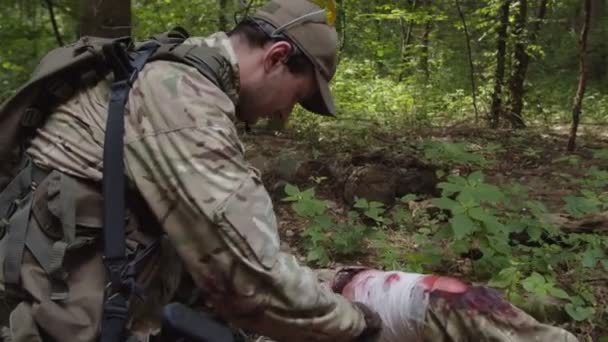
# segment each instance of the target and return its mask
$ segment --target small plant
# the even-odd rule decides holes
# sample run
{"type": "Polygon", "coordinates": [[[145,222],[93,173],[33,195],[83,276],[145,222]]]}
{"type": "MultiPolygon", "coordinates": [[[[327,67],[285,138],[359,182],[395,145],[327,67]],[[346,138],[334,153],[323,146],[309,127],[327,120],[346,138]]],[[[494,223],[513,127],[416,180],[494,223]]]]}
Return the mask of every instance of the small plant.
{"type": "Polygon", "coordinates": [[[389,224],[393,222],[389,219],[382,216],[385,211],[383,203],[375,201],[369,201],[364,198],[360,198],[356,197],[355,199],[354,208],[362,210],[364,216],[373,220],[377,225],[389,224]]]}
{"type": "MultiPolygon", "coordinates": [[[[292,209],[299,215],[308,221],[302,235],[304,239],[304,246],[307,251],[307,260],[321,266],[325,266],[337,258],[355,255],[364,251],[366,239],[371,238],[381,239],[373,229],[361,223],[359,212],[349,211],[346,222],[338,222],[327,214],[327,203],[316,198],[313,188],[302,191],[296,186],[287,183],[284,190],[287,195],[282,201],[291,202],[292,209]]],[[[357,203],[359,208],[363,209],[364,215],[380,223],[385,221],[380,215],[384,210],[375,202],[370,202],[359,199],[357,203]]]]}
{"type": "Polygon", "coordinates": [[[563,156],[554,160],[553,159],[553,163],[562,163],[564,162],[568,164],[573,166],[577,166],[580,165],[580,161],[581,162],[579,157],[575,155],[565,155],[567,156],[563,156]]]}
{"type": "Polygon", "coordinates": [[[489,166],[491,163],[482,155],[475,153],[469,151],[465,143],[457,142],[444,142],[442,141],[426,140],[422,146],[425,158],[435,165],[454,165],[459,166],[481,168],[489,166]]]}
{"type": "Polygon", "coordinates": [[[532,159],[539,159],[540,157],[541,150],[533,148],[534,147],[527,147],[522,153],[523,155],[532,159]]]}

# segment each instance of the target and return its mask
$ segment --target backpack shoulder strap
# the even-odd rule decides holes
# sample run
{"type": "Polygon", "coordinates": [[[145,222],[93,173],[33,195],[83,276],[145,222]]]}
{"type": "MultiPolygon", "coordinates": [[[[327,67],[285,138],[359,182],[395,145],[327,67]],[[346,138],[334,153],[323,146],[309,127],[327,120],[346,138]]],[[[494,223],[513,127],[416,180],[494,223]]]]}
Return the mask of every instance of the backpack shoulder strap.
{"type": "Polygon", "coordinates": [[[160,47],[156,53],[152,56],[151,60],[164,60],[177,62],[185,64],[195,68],[204,76],[221,89],[224,90],[225,87],[220,76],[225,70],[227,62],[225,58],[219,54],[218,50],[204,46],[180,44],[176,46],[165,45],[160,47]]]}
{"type": "Polygon", "coordinates": [[[100,342],[108,342],[119,341],[124,335],[125,326],[128,315],[128,304],[132,295],[140,295],[142,291],[135,280],[137,260],[127,260],[125,241],[125,188],[123,150],[124,146],[124,108],[129,96],[130,89],[146,62],[153,60],[169,60],[184,63],[194,67],[218,87],[224,88],[221,76],[228,63],[214,48],[182,44],[184,36],[180,37],[160,37],[161,40],[170,42],[164,44],[155,39],[146,42],[139,46],[134,56],[130,56],[121,42],[114,42],[103,47],[104,55],[114,74],[114,80],[111,87],[111,94],[104,140],[102,189],[103,193],[103,223],[104,261],[109,273],[110,282],[103,310],[100,342]]]}
{"type": "Polygon", "coordinates": [[[123,150],[124,120],[124,109],[132,85],[150,56],[155,52],[159,44],[151,40],[139,48],[134,58],[130,58],[121,42],[114,42],[103,47],[104,54],[114,73],[114,78],[111,88],[111,95],[108,111],[103,151],[103,176],[102,180],[103,204],[103,238],[104,262],[109,274],[109,287],[103,307],[100,342],[114,342],[124,340],[126,322],[128,315],[128,308],[130,299],[133,294],[140,295],[142,291],[135,280],[137,260],[128,260],[126,254],[125,229],[125,190],[123,150]]]}

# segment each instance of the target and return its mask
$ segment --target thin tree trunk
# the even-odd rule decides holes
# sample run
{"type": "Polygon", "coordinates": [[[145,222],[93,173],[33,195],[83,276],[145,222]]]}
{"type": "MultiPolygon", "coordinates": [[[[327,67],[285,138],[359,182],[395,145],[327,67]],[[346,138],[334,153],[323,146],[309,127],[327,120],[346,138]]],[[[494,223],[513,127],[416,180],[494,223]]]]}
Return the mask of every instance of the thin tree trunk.
{"type": "Polygon", "coordinates": [[[585,92],[587,75],[586,68],[586,58],[588,34],[590,23],[591,12],[592,10],[591,0],[585,0],[585,17],[579,39],[579,81],[576,93],[574,99],[574,103],[572,113],[572,122],[570,136],[568,143],[567,150],[571,152],[576,148],[576,139],[578,126],[579,124],[582,107],[583,97],[585,92]]]}
{"type": "MultiPolygon", "coordinates": [[[[403,64],[402,69],[397,80],[401,81],[405,75],[406,71],[405,65],[407,56],[407,47],[411,44],[412,35],[414,24],[414,20],[410,19],[407,29],[405,33],[403,32],[404,28],[403,24],[403,20],[401,18],[402,32],[403,37],[400,58],[403,64]]],[[[416,11],[417,0],[413,0],[412,7],[412,11],[416,11]]]]}
{"type": "Polygon", "coordinates": [[[506,118],[511,124],[512,128],[524,128],[525,124],[521,114],[523,103],[523,84],[525,80],[525,71],[524,67],[527,62],[528,55],[526,51],[527,46],[526,42],[527,38],[526,28],[527,20],[527,0],[519,0],[519,9],[515,24],[515,33],[516,41],[514,49],[514,65],[509,82],[510,99],[511,100],[506,112],[506,118]]]}
{"type": "Polygon", "coordinates": [[[479,115],[478,113],[476,96],[476,92],[475,75],[474,66],[471,47],[470,42],[470,38],[465,17],[465,16],[461,8],[459,0],[455,0],[455,4],[462,22],[464,31],[467,49],[470,71],[471,88],[473,101],[473,106],[475,114],[475,123],[477,123],[479,115]]]}
{"type": "Polygon", "coordinates": [[[227,0],[219,0],[218,7],[218,27],[219,31],[226,31],[228,26],[227,11],[227,0]]]}
{"type": "Polygon", "coordinates": [[[81,14],[79,32],[79,36],[94,36],[110,38],[126,36],[131,36],[131,0],[81,0],[80,8],[81,14]]]}
{"type": "MultiPolygon", "coordinates": [[[[521,51],[518,51],[516,46],[516,60],[514,70],[511,78],[509,82],[510,92],[511,96],[509,106],[509,113],[517,127],[524,127],[516,124],[523,124],[523,113],[525,89],[524,84],[530,59],[530,56],[527,52],[527,46],[522,43],[521,51]]],[[[528,41],[527,45],[535,43],[539,33],[542,22],[545,18],[548,0],[541,0],[538,10],[537,19],[530,32],[528,37],[528,41]]],[[[523,37],[519,37],[521,43],[523,37]]]]}
{"type": "Polygon", "coordinates": [[[499,25],[497,31],[497,63],[495,73],[495,78],[494,91],[492,95],[492,99],[490,115],[490,124],[491,128],[498,128],[499,124],[499,120],[502,113],[502,85],[504,80],[505,62],[506,46],[509,11],[511,0],[504,0],[500,8],[499,21],[499,25]]]}
{"type": "MultiPolygon", "coordinates": [[[[421,58],[420,62],[420,66],[424,73],[425,77],[425,82],[428,82],[430,76],[429,65],[429,45],[430,35],[432,28],[432,22],[433,21],[429,20],[425,23],[425,27],[422,39],[421,58]]],[[[432,1],[428,0],[425,3],[427,10],[430,10],[431,2],[432,1]]]]}
{"type": "Polygon", "coordinates": [[[346,45],[346,40],[347,36],[346,31],[346,10],[345,5],[343,0],[337,0],[337,8],[339,19],[338,24],[339,22],[339,26],[338,30],[340,33],[340,41],[339,50],[341,53],[346,45]]]}
{"type": "MultiPolygon", "coordinates": [[[[411,39],[414,25],[414,19],[410,20],[408,25],[407,32],[405,37],[404,46],[407,47],[411,43],[411,39]]],[[[414,0],[412,9],[415,10],[416,6],[416,0],[414,0]]]]}
{"type": "Polygon", "coordinates": [[[47,5],[51,22],[55,36],[57,42],[59,46],[63,46],[64,44],[61,35],[59,31],[54,12],[54,6],[51,0],[45,0],[45,1],[47,5]]]}

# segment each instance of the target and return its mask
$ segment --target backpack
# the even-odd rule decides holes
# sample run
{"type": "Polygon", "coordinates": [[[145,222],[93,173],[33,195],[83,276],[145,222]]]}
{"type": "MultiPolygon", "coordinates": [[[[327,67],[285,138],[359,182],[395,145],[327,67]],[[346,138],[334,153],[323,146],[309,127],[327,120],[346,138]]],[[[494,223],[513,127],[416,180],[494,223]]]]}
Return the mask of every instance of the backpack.
{"type": "Polygon", "coordinates": [[[172,30],[153,36],[146,42],[134,42],[128,37],[114,39],[86,36],[71,44],[51,50],[43,57],[33,72],[31,78],[3,103],[0,109],[0,191],[4,189],[8,183],[15,175],[24,148],[35,129],[43,124],[46,118],[56,106],[69,99],[80,87],[95,83],[112,71],[114,61],[108,59],[107,50],[104,54],[104,47],[121,46],[125,54],[130,55],[138,48],[151,41],[159,44],[157,49],[147,60],[167,60],[184,63],[196,68],[216,85],[221,86],[217,80],[217,71],[223,59],[213,50],[201,46],[181,45],[189,36],[188,32],[179,26],[172,30]]]}
{"type": "MultiPolygon", "coordinates": [[[[71,98],[79,88],[95,84],[112,73],[113,77],[104,143],[102,192],[103,196],[103,256],[109,279],[110,293],[104,301],[100,342],[120,341],[124,335],[129,298],[141,290],[135,280],[136,269],[157,245],[154,244],[130,261],[125,254],[125,187],[123,157],[124,109],[131,86],[146,63],[155,60],[165,60],[183,63],[195,68],[223,91],[222,73],[229,63],[217,50],[204,46],[182,44],[190,36],[183,28],[176,28],[141,42],[135,42],[129,37],[113,39],[84,36],[72,44],[51,50],[39,63],[30,79],[0,107],[0,237],[6,240],[6,248],[1,268],[4,283],[17,286],[26,229],[32,204],[32,193],[36,185],[32,164],[24,153],[30,139],[56,107],[71,98]]],[[[60,248],[59,256],[65,251],[60,248]]]]}

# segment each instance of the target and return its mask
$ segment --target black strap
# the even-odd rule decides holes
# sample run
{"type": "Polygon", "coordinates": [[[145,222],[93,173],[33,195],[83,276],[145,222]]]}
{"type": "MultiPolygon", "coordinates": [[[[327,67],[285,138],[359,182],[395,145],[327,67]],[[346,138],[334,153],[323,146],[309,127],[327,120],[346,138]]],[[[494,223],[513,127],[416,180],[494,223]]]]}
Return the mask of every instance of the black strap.
{"type": "Polygon", "coordinates": [[[104,303],[100,337],[100,342],[112,342],[125,341],[125,327],[128,315],[128,305],[131,295],[141,293],[135,281],[136,266],[141,260],[128,261],[126,254],[125,213],[125,188],[123,150],[124,146],[124,108],[127,102],[130,88],[148,59],[158,47],[158,43],[149,42],[141,46],[133,59],[125,51],[124,41],[118,40],[103,47],[104,54],[114,73],[114,80],[112,86],[104,142],[102,191],[104,200],[103,209],[103,220],[104,261],[109,273],[108,295],[104,303]]]}

